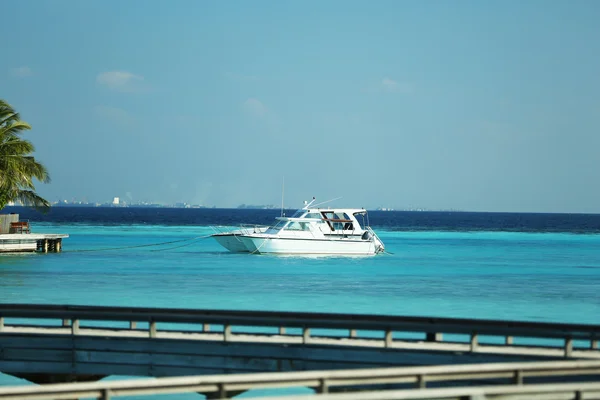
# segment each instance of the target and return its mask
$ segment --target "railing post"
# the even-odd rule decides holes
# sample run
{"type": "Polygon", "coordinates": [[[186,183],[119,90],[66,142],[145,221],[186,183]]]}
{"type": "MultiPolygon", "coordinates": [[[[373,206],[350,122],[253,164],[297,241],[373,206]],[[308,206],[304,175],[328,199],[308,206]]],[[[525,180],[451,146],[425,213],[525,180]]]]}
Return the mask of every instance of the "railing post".
{"type": "Polygon", "coordinates": [[[571,337],[567,337],[569,338],[565,338],[564,353],[564,357],[566,358],[571,357],[573,349],[573,342],[571,337]]]}
{"type": "Polygon", "coordinates": [[[62,325],[63,327],[67,327],[70,326],[70,319],[63,319],[62,321],[62,325]]]}
{"type": "Polygon", "coordinates": [[[137,325],[136,321],[130,321],[129,328],[131,330],[135,330],[137,326],[137,325]]]}
{"type": "Polygon", "coordinates": [[[310,328],[308,327],[304,327],[303,330],[303,344],[307,344],[310,340],[310,328]]]}
{"type": "Polygon", "coordinates": [[[323,394],[329,393],[326,379],[323,378],[319,380],[319,382],[318,393],[323,394]]]}
{"type": "Polygon", "coordinates": [[[593,349],[598,349],[598,340],[596,339],[592,339],[590,342],[590,348],[593,349]]]}
{"type": "Polygon", "coordinates": [[[427,388],[426,387],[426,379],[425,375],[418,375],[417,378],[417,387],[421,389],[427,388]]]}
{"type": "Polygon", "coordinates": [[[352,338],[356,338],[357,336],[357,330],[355,329],[350,329],[349,332],[349,337],[352,338]]]}
{"type": "Polygon", "coordinates": [[[2,316],[0,316],[0,331],[3,331],[4,329],[4,317],[2,316]]]}
{"type": "Polygon", "coordinates": [[[202,326],[202,332],[209,332],[210,330],[210,324],[207,324],[203,323],[202,326]]]}
{"type": "Polygon", "coordinates": [[[218,392],[219,399],[225,399],[227,396],[227,391],[224,384],[223,383],[219,383],[217,386],[218,388],[218,392]]]}
{"type": "Polygon", "coordinates": [[[506,336],[505,340],[505,344],[508,345],[513,345],[513,336],[506,336]]]}
{"type": "Polygon", "coordinates": [[[477,350],[478,344],[478,336],[476,332],[474,332],[471,334],[470,345],[470,350],[471,352],[475,352],[477,350]]]}
{"type": "Polygon", "coordinates": [[[443,336],[442,333],[431,332],[427,332],[426,335],[426,341],[429,342],[437,342],[442,341],[443,336]]]}
{"type": "Polygon", "coordinates": [[[157,335],[157,331],[156,322],[154,321],[150,321],[149,328],[149,337],[151,338],[155,338],[157,335]]]}
{"type": "Polygon", "coordinates": [[[231,325],[229,324],[225,324],[224,327],[224,341],[230,341],[231,339],[231,325]]]}
{"type": "Polygon", "coordinates": [[[103,389],[100,398],[100,400],[110,400],[111,398],[111,393],[109,389],[103,389]]]}
{"type": "Polygon", "coordinates": [[[76,335],[79,334],[79,319],[73,319],[71,326],[71,329],[72,335],[76,335]]]}
{"type": "Polygon", "coordinates": [[[513,383],[517,385],[522,385],[523,383],[523,371],[521,370],[515,370],[514,372],[513,379],[513,383]]]}
{"type": "Polygon", "coordinates": [[[279,335],[285,335],[286,329],[285,327],[279,327],[279,335]]]}
{"type": "Polygon", "coordinates": [[[392,337],[393,331],[388,329],[385,333],[385,347],[391,347],[393,342],[393,335],[392,337]]]}

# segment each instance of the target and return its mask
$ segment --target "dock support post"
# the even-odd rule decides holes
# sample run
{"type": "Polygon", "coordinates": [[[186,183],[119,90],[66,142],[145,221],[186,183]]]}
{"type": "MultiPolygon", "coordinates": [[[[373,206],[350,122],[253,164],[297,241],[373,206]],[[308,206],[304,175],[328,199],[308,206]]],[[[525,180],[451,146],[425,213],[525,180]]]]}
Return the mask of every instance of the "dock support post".
{"type": "Polygon", "coordinates": [[[3,331],[4,327],[4,317],[0,316],[0,332],[3,331]]]}
{"type": "Polygon", "coordinates": [[[49,252],[48,251],[49,244],[47,239],[44,239],[43,242],[43,252],[45,253],[49,252]]]}
{"type": "Polygon", "coordinates": [[[151,321],[150,323],[149,330],[149,337],[151,338],[155,338],[157,334],[156,322],[155,321],[151,321]]]}

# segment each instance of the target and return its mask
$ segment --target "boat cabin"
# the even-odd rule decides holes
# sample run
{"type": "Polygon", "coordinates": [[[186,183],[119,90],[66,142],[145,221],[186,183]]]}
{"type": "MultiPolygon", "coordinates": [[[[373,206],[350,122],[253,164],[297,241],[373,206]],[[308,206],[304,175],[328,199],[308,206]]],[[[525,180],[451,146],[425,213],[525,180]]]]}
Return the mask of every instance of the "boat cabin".
{"type": "Polygon", "coordinates": [[[300,209],[291,217],[278,217],[278,223],[267,231],[268,234],[282,233],[287,231],[294,232],[302,231],[311,232],[320,232],[324,235],[355,235],[360,236],[364,232],[367,225],[365,222],[367,211],[363,209],[300,209]],[[359,216],[361,221],[359,223],[359,216]]]}

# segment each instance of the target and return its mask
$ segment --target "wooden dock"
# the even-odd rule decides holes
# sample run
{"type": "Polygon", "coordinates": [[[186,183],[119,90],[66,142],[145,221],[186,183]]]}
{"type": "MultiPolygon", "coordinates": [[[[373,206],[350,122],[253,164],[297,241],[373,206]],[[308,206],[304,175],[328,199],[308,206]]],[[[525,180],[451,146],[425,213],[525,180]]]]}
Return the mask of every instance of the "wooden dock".
{"type": "Polygon", "coordinates": [[[2,214],[0,217],[0,253],[35,252],[61,252],[62,248],[62,239],[70,237],[68,234],[57,234],[31,233],[31,228],[28,220],[20,220],[18,214],[2,214]]]}
{"type": "Polygon", "coordinates": [[[70,236],[67,234],[50,234],[12,233],[7,234],[0,234],[0,253],[33,252],[42,252],[46,253],[51,252],[61,252],[62,248],[62,240],[70,236]]]}

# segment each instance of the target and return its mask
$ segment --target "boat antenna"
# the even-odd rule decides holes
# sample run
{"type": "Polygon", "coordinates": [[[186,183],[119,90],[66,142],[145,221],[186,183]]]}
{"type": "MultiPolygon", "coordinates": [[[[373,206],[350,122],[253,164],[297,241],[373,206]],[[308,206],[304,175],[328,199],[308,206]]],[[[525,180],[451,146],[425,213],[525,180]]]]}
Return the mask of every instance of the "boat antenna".
{"type": "Polygon", "coordinates": [[[304,201],[304,205],[303,209],[308,209],[316,199],[313,195],[312,201],[311,199],[310,203],[306,201],[304,201]]]}
{"type": "MultiPolygon", "coordinates": [[[[343,197],[336,197],[338,198],[331,199],[314,205],[314,207],[316,207],[320,205],[324,204],[337,200],[341,199],[343,197]]],[[[314,197],[313,200],[314,202],[314,197]]]]}
{"type": "Polygon", "coordinates": [[[282,182],[282,195],[281,212],[281,217],[285,216],[284,215],[284,177],[283,175],[282,182]]]}

